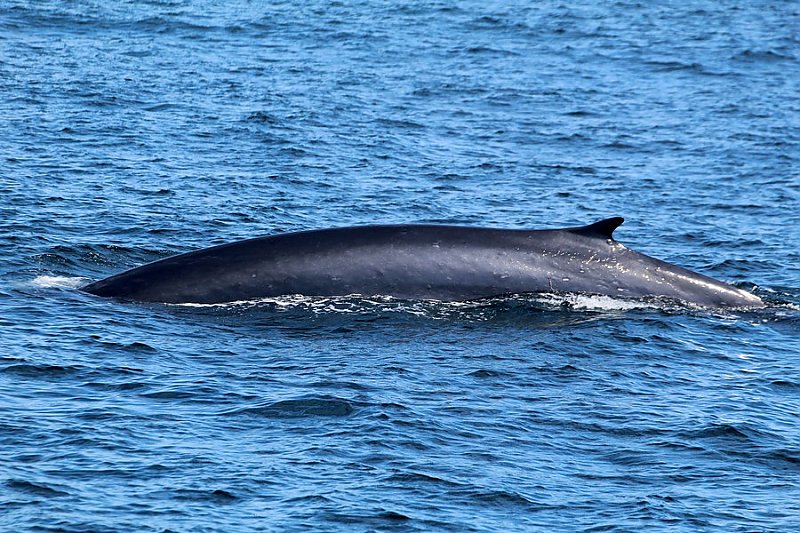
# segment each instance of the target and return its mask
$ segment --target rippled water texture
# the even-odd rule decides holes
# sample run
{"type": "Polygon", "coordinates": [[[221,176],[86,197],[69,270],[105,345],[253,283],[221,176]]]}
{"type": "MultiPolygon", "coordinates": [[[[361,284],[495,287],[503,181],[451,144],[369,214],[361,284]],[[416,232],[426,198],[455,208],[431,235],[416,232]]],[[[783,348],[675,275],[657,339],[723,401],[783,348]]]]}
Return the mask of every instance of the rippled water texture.
{"type": "Polygon", "coordinates": [[[796,2],[538,2],[508,8],[504,2],[69,2],[0,0],[0,529],[11,531],[281,531],[291,530],[506,531],[800,531],[800,173],[800,8],[796,2]],[[276,232],[353,224],[426,222],[537,228],[579,225],[619,214],[627,219],[615,237],[632,248],[754,291],[773,305],[757,312],[718,313],[580,296],[518,297],[460,304],[296,297],[212,307],[122,304],[82,294],[76,286],[145,262],[209,245],[276,232]]]}

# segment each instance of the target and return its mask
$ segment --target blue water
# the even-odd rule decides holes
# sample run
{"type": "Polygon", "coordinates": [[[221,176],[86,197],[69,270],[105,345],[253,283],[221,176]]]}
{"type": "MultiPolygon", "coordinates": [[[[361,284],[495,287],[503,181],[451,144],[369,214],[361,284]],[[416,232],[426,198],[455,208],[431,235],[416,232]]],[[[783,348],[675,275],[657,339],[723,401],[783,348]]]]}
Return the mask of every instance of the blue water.
{"type": "Polygon", "coordinates": [[[587,2],[328,2],[266,3],[243,1],[60,2],[0,0],[0,531],[654,531],[800,531],[800,5],[787,1],[587,2]],[[75,287],[142,263],[213,244],[284,231],[370,223],[440,222],[515,228],[574,227],[617,214],[627,218],[615,237],[632,248],[752,290],[772,304],[765,311],[731,312],[670,308],[584,296],[519,297],[461,304],[300,297],[208,307],[123,304],[86,295],[75,287]]]}

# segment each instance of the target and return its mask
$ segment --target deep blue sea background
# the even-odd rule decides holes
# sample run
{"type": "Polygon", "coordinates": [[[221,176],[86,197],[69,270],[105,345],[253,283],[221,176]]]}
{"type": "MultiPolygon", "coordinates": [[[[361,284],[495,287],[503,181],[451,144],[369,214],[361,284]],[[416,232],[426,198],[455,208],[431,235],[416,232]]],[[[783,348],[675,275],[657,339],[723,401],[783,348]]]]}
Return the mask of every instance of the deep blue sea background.
{"type": "Polygon", "coordinates": [[[69,2],[0,0],[0,531],[705,531],[799,531],[800,520],[800,4],[791,1],[581,2],[282,2],[232,1],[69,2]],[[574,227],[617,214],[628,219],[614,235],[629,247],[752,290],[773,304],[756,312],[668,309],[592,297],[520,297],[459,304],[386,300],[284,298],[266,302],[205,307],[124,304],[83,294],[76,287],[135,265],[214,244],[278,232],[354,224],[434,222],[521,228],[574,227]]]}

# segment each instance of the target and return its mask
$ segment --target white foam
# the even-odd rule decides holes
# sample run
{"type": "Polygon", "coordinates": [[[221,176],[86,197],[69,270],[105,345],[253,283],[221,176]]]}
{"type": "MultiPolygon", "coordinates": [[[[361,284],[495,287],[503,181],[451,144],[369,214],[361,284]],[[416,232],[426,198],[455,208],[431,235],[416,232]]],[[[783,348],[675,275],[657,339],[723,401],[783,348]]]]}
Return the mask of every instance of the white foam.
{"type": "Polygon", "coordinates": [[[558,294],[550,293],[542,293],[533,296],[533,300],[540,303],[557,306],[566,305],[573,309],[588,310],[611,311],[625,311],[637,309],[663,309],[669,306],[661,302],[654,302],[639,300],[623,299],[605,295],[592,295],[573,293],[558,294]]]}
{"type": "Polygon", "coordinates": [[[168,304],[178,307],[228,309],[245,309],[263,306],[273,306],[279,311],[302,310],[317,314],[337,313],[348,314],[355,314],[373,311],[403,313],[434,318],[445,318],[453,312],[460,313],[474,311],[479,311],[487,306],[507,301],[527,303],[557,309],[565,307],[576,310],[605,311],[627,311],[637,309],[667,309],[675,306],[661,301],[649,301],[625,299],[602,295],[589,295],[573,293],[538,293],[472,301],[446,302],[435,300],[405,300],[387,296],[373,296],[367,297],[356,294],[332,297],[289,295],[212,304],[192,303],[168,304]]]}
{"type": "Polygon", "coordinates": [[[325,297],[319,296],[287,295],[213,304],[195,303],[166,304],[172,306],[190,308],[209,308],[221,310],[245,310],[265,306],[272,306],[277,312],[298,310],[315,314],[359,314],[367,312],[378,311],[384,313],[404,313],[437,319],[442,312],[471,305],[464,302],[444,302],[433,300],[405,300],[387,296],[371,296],[367,297],[356,294],[344,296],[325,297]]]}
{"type": "Polygon", "coordinates": [[[31,283],[35,286],[45,288],[66,288],[75,289],[85,285],[89,281],[87,278],[81,277],[51,276],[43,275],[33,279],[31,283]]]}

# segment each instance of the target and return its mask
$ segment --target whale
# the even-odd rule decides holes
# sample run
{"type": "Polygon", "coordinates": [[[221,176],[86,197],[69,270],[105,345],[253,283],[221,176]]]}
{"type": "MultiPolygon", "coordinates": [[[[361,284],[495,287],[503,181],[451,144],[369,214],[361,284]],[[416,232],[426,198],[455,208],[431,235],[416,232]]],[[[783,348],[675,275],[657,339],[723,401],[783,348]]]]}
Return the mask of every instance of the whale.
{"type": "Polygon", "coordinates": [[[136,302],[217,304],[291,295],[320,296],[386,296],[404,299],[459,301],[533,293],[574,293],[638,299],[655,298],[706,307],[752,308],[766,305],[758,296],[729,284],[629,249],[613,238],[613,233],[624,221],[623,217],[613,217],[585,226],[556,229],[506,229],[444,225],[375,225],[312,230],[263,236],[193,251],[155,261],[86,285],[81,290],[94,295],[136,302]]]}

